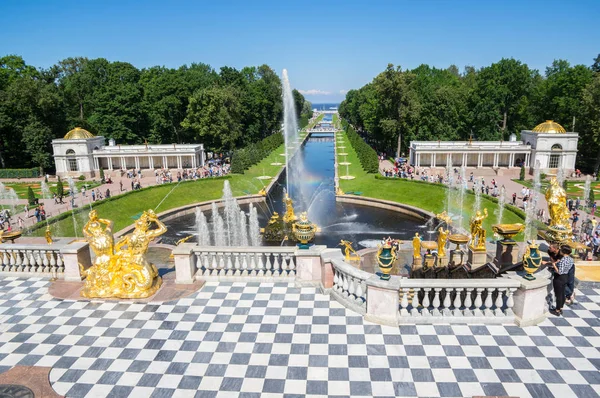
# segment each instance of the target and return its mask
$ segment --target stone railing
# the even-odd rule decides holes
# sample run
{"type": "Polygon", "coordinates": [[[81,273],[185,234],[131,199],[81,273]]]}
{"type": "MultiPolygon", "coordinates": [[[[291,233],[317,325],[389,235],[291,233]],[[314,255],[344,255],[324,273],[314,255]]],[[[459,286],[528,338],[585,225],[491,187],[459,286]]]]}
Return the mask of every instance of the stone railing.
{"type": "Polygon", "coordinates": [[[84,242],[73,242],[67,241],[57,241],[51,244],[22,244],[18,243],[12,244],[8,243],[0,244],[0,276],[35,277],[45,277],[70,280],[81,280],[79,273],[79,264],[87,268],[91,263],[88,245],[84,242]]]}
{"type": "Polygon", "coordinates": [[[400,279],[399,284],[399,323],[409,323],[464,322],[501,323],[514,323],[514,294],[521,284],[517,281],[507,278],[490,279],[400,279]]]}
{"type": "Polygon", "coordinates": [[[356,268],[351,265],[344,262],[340,253],[340,257],[336,256],[330,259],[333,266],[333,285],[330,292],[335,298],[347,307],[361,314],[365,314],[367,309],[367,280],[374,275],[356,268]]]}
{"type": "Polygon", "coordinates": [[[0,244],[0,275],[5,276],[9,275],[14,276],[48,276],[61,277],[64,273],[64,261],[59,249],[65,246],[60,244],[46,245],[14,244],[0,244]]]}
{"type": "Polygon", "coordinates": [[[294,278],[296,273],[295,247],[246,247],[242,248],[222,247],[198,247],[193,250],[196,258],[196,277],[208,278],[237,277],[241,278],[252,277],[294,278]]]}

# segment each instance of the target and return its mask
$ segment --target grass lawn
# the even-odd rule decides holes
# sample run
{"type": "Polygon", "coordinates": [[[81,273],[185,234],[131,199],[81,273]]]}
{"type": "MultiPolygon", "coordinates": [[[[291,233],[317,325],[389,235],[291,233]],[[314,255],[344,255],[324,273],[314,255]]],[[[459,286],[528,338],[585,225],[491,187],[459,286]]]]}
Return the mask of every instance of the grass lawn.
{"type": "MultiPolygon", "coordinates": [[[[349,167],[349,174],[357,178],[350,180],[340,180],[341,189],[345,192],[351,191],[362,192],[362,196],[388,200],[406,204],[424,209],[435,213],[439,213],[446,209],[447,198],[446,196],[447,188],[438,185],[398,178],[394,179],[376,179],[374,174],[369,174],[364,171],[354,150],[344,132],[339,132],[337,140],[337,146],[344,145],[345,149],[337,151],[348,153],[347,161],[352,163],[349,167]]],[[[497,222],[496,212],[499,205],[482,196],[481,201],[482,208],[488,208],[489,217],[483,222],[489,237],[493,236],[491,226],[497,222]]],[[[470,210],[463,212],[463,227],[468,228],[468,223],[475,198],[473,194],[465,194],[463,207],[470,210]]],[[[523,219],[507,209],[504,210],[502,223],[522,223],[523,219]]],[[[346,174],[346,166],[339,166],[339,173],[341,177],[346,174]]],[[[338,156],[338,161],[344,162],[344,156],[338,156]]],[[[458,220],[453,222],[458,225],[458,220]]]]}
{"type": "MultiPolygon", "coordinates": [[[[212,179],[207,178],[194,181],[188,181],[149,187],[138,191],[130,191],[126,194],[98,202],[93,207],[97,210],[100,217],[111,219],[115,224],[113,231],[118,231],[126,227],[134,222],[134,217],[144,210],[152,209],[157,213],[194,203],[222,198],[222,191],[224,182],[223,178],[212,179]]],[[[283,145],[274,151],[266,158],[242,174],[232,174],[229,179],[234,196],[242,196],[256,193],[270,182],[270,180],[260,180],[255,177],[266,175],[274,177],[278,173],[282,166],[274,166],[270,164],[278,162],[284,163],[284,157],[279,155],[285,151],[283,145]]],[[[54,236],[75,236],[74,222],[77,224],[77,236],[81,236],[81,228],[87,219],[89,208],[75,213],[75,221],[72,216],[61,220],[51,226],[54,236]]],[[[44,236],[44,227],[32,232],[35,236],[44,236]]]]}
{"type": "Polygon", "coordinates": [[[321,114],[312,122],[308,123],[308,124],[306,127],[307,130],[311,129],[323,119],[324,115],[325,114],[321,114]]]}
{"type": "MultiPolygon", "coordinates": [[[[567,196],[575,198],[577,197],[582,198],[584,189],[585,183],[584,181],[567,181],[567,191],[566,189],[567,196]]],[[[600,194],[600,182],[596,181],[591,181],[591,187],[594,191],[595,198],[599,196],[600,194]]],[[[522,181],[518,179],[513,179],[513,181],[530,188],[532,188],[533,184],[533,180],[526,180],[522,181]]],[[[541,188],[542,192],[545,191],[549,184],[549,180],[541,180],[541,188]]]]}
{"type": "MultiPolygon", "coordinates": [[[[31,186],[34,193],[38,198],[42,198],[41,182],[36,182],[34,183],[9,183],[5,184],[6,188],[14,190],[19,198],[20,199],[27,199],[27,195],[28,187],[31,186]]],[[[95,188],[101,184],[97,182],[85,181],[78,181],[78,180],[74,183],[79,191],[85,184],[87,189],[95,188]]],[[[48,183],[51,193],[56,193],[56,182],[50,182],[48,183]]],[[[68,195],[69,189],[68,181],[64,180],[63,184],[65,195],[68,195]]]]}

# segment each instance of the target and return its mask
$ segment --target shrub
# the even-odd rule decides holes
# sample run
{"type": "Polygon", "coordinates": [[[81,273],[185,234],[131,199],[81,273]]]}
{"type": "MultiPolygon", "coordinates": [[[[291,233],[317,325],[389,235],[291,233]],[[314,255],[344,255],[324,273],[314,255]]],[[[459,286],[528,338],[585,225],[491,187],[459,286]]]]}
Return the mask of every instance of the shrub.
{"type": "Polygon", "coordinates": [[[37,168],[25,169],[0,169],[0,178],[36,178],[40,176],[40,169],[36,167],[37,168]]]}
{"type": "Polygon", "coordinates": [[[58,177],[58,179],[56,189],[56,193],[58,197],[64,197],[64,186],[62,181],[60,177],[58,177]]]}
{"type": "Polygon", "coordinates": [[[562,186],[565,191],[566,193],[568,189],[568,187],[567,181],[565,178],[562,183],[562,186]]]}
{"type": "Polygon", "coordinates": [[[593,190],[593,188],[589,190],[588,205],[590,207],[594,204],[595,200],[594,188],[593,190]]]}
{"type": "Polygon", "coordinates": [[[546,179],[547,175],[546,173],[540,173],[540,180],[542,181],[546,179]]]}
{"type": "Polygon", "coordinates": [[[47,184],[48,182],[48,175],[45,175],[44,180],[47,184]]]}
{"type": "Polygon", "coordinates": [[[369,146],[347,122],[344,122],[347,136],[358,157],[363,169],[368,173],[378,173],[379,169],[379,163],[377,154],[373,148],[369,146]]]}
{"type": "Polygon", "coordinates": [[[523,166],[521,166],[519,178],[520,181],[524,181],[525,179],[525,167],[523,166]]]}
{"type": "Polygon", "coordinates": [[[77,178],[81,181],[84,181],[85,180],[85,176],[83,175],[81,175],[77,178]]]}
{"type": "Polygon", "coordinates": [[[100,180],[103,181],[104,181],[105,178],[103,169],[101,167],[100,170],[100,180]]]}
{"type": "Polygon", "coordinates": [[[29,187],[28,185],[27,193],[29,206],[30,205],[35,205],[36,203],[36,197],[34,192],[30,185],[29,187]]]}
{"type": "Polygon", "coordinates": [[[238,149],[233,152],[231,163],[231,172],[241,174],[250,167],[259,162],[270,154],[274,150],[284,143],[283,133],[277,132],[256,143],[252,143],[244,148],[238,149]]]}

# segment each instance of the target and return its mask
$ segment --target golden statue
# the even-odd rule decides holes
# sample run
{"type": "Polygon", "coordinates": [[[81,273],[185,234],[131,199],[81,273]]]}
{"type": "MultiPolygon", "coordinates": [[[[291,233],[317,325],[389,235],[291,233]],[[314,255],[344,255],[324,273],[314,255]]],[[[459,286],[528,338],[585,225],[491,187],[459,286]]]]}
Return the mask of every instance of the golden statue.
{"type": "Polygon", "coordinates": [[[336,188],[336,195],[344,195],[344,191],[338,186],[336,188]]]}
{"type": "Polygon", "coordinates": [[[345,259],[347,262],[352,261],[359,261],[360,257],[357,253],[353,248],[352,246],[352,242],[344,240],[341,240],[339,245],[344,246],[345,248],[345,259]]]}
{"type": "Polygon", "coordinates": [[[439,257],[444,257],[446,254],[446,244],[450,231],[449,229],[445,229],[441,226],[438,230],[437,248],[438,256],[439,257]]]}
{"type": "Polygon", "coordinates": [[[551,177],[550,184],[545,194],[545,196],[548,206],[549,212],[549,216],[551,220],[550,227],[568,230],[570,231],[571,227],[569,222],[570,214],[567,207],[567,197],[565,191],[558,183],[556,177],[551,177]]]}
{"type": "Polygon", "coordinates": [[[3,234],[4,236],[4,231],[1,227],[0,229],[0,243],[4,243],[4,239],[3,234]]]}
{"type": "Polygon", "coordinates": [[[486,230],[484,229],[482,224],[484,219],[487,218],[488,214],[487,208],[485,208],[482,215],[482,212],[478,210],[475,215],[471,217],[470,223],[471,243],[471,248],[477,251],[485,251],[486,249],[485,243],[486,237],[486,230]]]}
{"type": "Polygon", "coordinates": [[[267,194],[265,188],[263,188],[257,193],[262,196],[267,196],[267,194]]]}
{"type": "Polygon", "coordinates": [[[412,241],[413,247],[413,257],[416,258],[421,258],[421,239],[419,235],[419,233],[415,233],[415,235],[412,241]]]}
{"type": "Polygon", "coordinates": [[[277,222],[279,218],[279,216],[278,212],[274,212],[271,217],[268,223],[271,224],[273,224],[277,222]]]}
{"type": "Polygon", "coordinates": [[[189,235],[183,238],[178,240],[175,245],[177,246],[181,244],[186,242],[194,236],[195,235],[189,235]]]}
{"type": "Polygon", "coordinates": [[[286,192],[285,198],[286,208],[286,212],[283,218],[284,223],[289,223],[293,222],[297,220],[297,218],[295,215],[293,206],[293,202],[292,200],[286,192]]]}
{"type": "Polygon", "coordinates": [[[154,294],[161,285],[162,281],[155,266],[147,261],[146,254],[150,242],[168,230],[152,210],[143,213],[137,221],[133,232],[122,238],[115,244],[112,232],[112,221],[98,218],[97,211],[91,210],[89,220],[83,228],[84,234],[96,256],[94,263],[89,269],[82,272],[86,279],[81,295],[85,297],[145,298],[154,294]],[[154,222],[159,228],[149,229],[154,222]]]}
{"type": "Polygon", "coordinates": [[[443,211],[442,213],[436,214],[436,218],[437,218],[448,225],[448,226],[452,223],[452,219],[448,213],[446,212],[448,211],[443,211]]]}
{"type": "Polygon", "coordinates": [[[49,225],[47,225],[45,232],[45,238],[48,244],[50,245],[54,242],[53,241],[51,234],[51,231],[49,225]]]}

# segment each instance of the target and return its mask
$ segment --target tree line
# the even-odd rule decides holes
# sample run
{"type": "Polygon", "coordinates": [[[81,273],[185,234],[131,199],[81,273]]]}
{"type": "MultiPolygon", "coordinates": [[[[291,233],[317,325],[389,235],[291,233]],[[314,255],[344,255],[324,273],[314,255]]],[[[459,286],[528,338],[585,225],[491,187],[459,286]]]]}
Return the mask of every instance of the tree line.
{"type": "MultiPolygon", "coordinates": [[[[243,147],[260,140],[280,130],[283,117],[282,88],[280,77],[267,65],[245,67],[240,70],[230,67],[222,67],[218,72],[207,64],[196,63],[175,68],[157,66],[141,69],[125,62],[111,62],[105,59],[67,58],[48,68],[37,68],[27,64],[19,55],[0,56],[0,168],[38,167],[46,169],[53,168],[51,140],[63,137],[66,132],[75,127],[81,127],[95,134],[114,139],[121,144],[161,144],[202,142],[207,149],[221,152],[243,147]]],[[[298,91],[294,90],[297,114],[306,117],[311,111],[311,105],[298,91]]]]}
{"type": "Polygon", "coordinates": [[[444,69],[423,65],[411,70],[404,70],[391,64],[368,84],[359,89],[349,91],[339,109],[340,115],[352,124],[366,141],[381,152],[394,153],[399,149],[407,155],[409,142],[415,140],[487,140],[508,140],[513,132],[519,137],[521,130],[529,130],[543,121],[551,119],[563,125],[567,131],[577,131],[580,135],[579,144],[578,167],[590,172],[597,171],[600,166],[600,54],[591,66],[573,65],[564,60],[555,60],[546,70],[544,74],[515,59],[503,59],[491,65],[479,69],[469,66],[462,72],[454,65],[444,69]]]}

